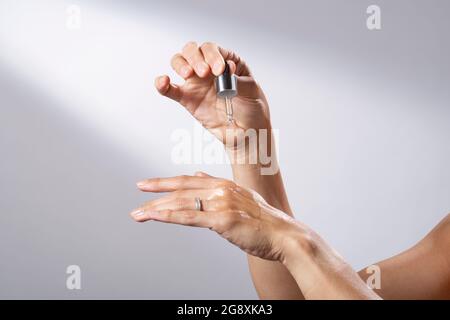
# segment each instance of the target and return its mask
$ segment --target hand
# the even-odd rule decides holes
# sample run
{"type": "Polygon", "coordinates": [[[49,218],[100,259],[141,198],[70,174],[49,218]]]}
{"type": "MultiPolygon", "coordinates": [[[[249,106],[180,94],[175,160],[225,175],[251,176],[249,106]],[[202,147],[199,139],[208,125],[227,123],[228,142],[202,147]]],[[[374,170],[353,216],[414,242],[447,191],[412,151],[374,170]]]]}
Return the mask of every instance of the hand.
{"type": "MultiPolygon", "coordinates": [[[[195,42],[188,42],[183,48],[181,53],[175,54],[170,62],[172,67],[185,81],[182,85],[173,84],[167,75],[158,76],[155,81],[155,86],[159,93],[180,103],[207,129],[225,144],[226,129],[241,129],[246,130],[252,128],[256,130],[270,128],[270,119],[267,101],[262,91],[254,79],[249,69],[243,60],[236,54],[220,47],[213,43],[207,42],[198,47],[195,42]],[[229,65],[231,70],[237,77],[238,96],[233,99],[234,122],[230,124],[227,120],[224,100],[216,96],[215,77],[223,73],[226,61],[229,65]]],[[[228,142],[227,146],[235,149],[242,145],[243,137],[234,134],[232,143],[228,142]]]]}
{"type": "Polygon", "coordinates": [[[147,192],[171,192],[167,195],[149,202],[130,214],[138,223],[151,220],[182,225],[209,228],[249,254],[263,259],[281,262],[292,275],[305,298],[314,299],[375,299],[379,298],[361,279],[346,262],[313,231],[282,212],[268,205],[260,195],[255,192],[237,185],[233,182],[223,179],[212,177],[203,173],[198,173],[194,176],[180,176],[169,178],[148,179],[137,184],[140,190],[147,192]],[[196,210],[195,198],[201,198],[201,210],[196,210]]]}
{"type": "Polygon", "coordinates": [[[307,234],[306,229],[292,218],[267,204],[261,196],[255,192],[237,185],[231,181],[210,176],[204,173],[198,173],[194,176],[180,176],[169,178],[162,178],[148,179],[137,184],[140,190],[146,192],[171,192],[167,195],[149,202],[131,213],[131,215],[138,223],[151,220],[182,225],[208,228],[214,231],[249,254],[265,259],[283,261],[289,245],[289,238],[298,241],[300,235],[307,234]],[[202,211],[196,211],[195,200],[198,196],[201,200],[202,211]]]}

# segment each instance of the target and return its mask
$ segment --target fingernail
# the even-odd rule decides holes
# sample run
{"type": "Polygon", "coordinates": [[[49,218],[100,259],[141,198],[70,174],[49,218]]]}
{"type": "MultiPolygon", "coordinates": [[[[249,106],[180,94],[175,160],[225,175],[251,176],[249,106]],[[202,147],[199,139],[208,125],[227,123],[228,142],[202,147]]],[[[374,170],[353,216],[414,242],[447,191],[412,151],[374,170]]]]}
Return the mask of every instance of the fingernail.
{"type": "Polygon", "coordinates": [[[164,77],[160,77],[158,81],[160,85],[163,85],[165,82],[165,78],[164,77]]]}
{"type": "Polygon", "coordinates": [[[183,66],[185,67],[182,67],[181,71],[183,76],[185,77],[189,76],[189,75],[191,71],[191,69],[187,66],[183,66]]]}
{"type": "Polygon", "coordinates": [[[132,215],[135,217],[141,217],[146,213],[142,210],[137,210],[133,212],[132,211],[132,215]]]}
{"type": "Polygon", "coordinates": [[[146,184],[145,181],[140,181],[135,184],[139,187],[142,187],[146,184]]]}

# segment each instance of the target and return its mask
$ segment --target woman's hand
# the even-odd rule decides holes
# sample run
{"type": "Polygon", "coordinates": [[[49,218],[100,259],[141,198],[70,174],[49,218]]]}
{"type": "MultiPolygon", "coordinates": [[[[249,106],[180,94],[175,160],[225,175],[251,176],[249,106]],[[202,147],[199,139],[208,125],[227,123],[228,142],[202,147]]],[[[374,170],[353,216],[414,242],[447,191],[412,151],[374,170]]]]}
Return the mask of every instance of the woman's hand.
{"type": "Polygon", "coordinates": [[[156,200],[151,201],[131,213],[132,217],[139,222],[152,220],[183,225],[208,228],[214,231],[249,254],[264,259],[282,262],[293,276],[298,286],[306,298],[313,299],[329,298],[334,299],[379,299],[377,295],[369,289],[348,264],[312,230],[280,211],[267,204],[261,196],[255,192],[237,185],[233,182],[223,179],[212,177],[203,173],[198,173],[194,176],[184,176],[150,179],[137,183],[140,190],[148,192],[169,192],[169,194],[156,200]],[[196,198],[201,199],[201,211],[196,205],[196,198]]]}
{"type": "MultiPolygon", "coordinates": [[[[270,125],[268,104],[262,91],[254,79],[249,69],[243,60],[233,52],[222,48],[213,43],[207,42],[199,46],[194,42],[188,42],[183,48],[181,52],[174,55],[171,60],[171,66],[185,81],[182,85],[173,84],[167,75],[156,77],[155,86],[159,93],[180,103],[207,129],[225,144],[226,129],[269,129],[270,125]],[[216,96],[215,77],[223,73],[226,61],[229,65],[231,70],[237,77],[238,96],[233,99],[234,122],[230,124],[227,120],[224,100],[216,96]]],[[[233,150],[242,145],[242,137],[234,133],[232,142],[229,142],[225,145],[233,150]]]]}
{"type": "Polygon", "coordinates": [[[198,173],[194,176],[183,176],[149,179],[138,183],[139,189],[146,192],[170,192],[161,198],[149,202],[131,213],[132,217],[139,222],[151,220],[169,223],[208,228],[214,231],[249,254],[265,259],[282,261],[289,244],[290,235],[295,235],[295,239],[306,232],[299,223],[289,216],[267,204],[261,196],[255,192],[239,186],[231,181],[213,177],[203,173],[198,173]],[[201,199],[201,210],[196,210],[196,203],[195,198],[201,199]]]}

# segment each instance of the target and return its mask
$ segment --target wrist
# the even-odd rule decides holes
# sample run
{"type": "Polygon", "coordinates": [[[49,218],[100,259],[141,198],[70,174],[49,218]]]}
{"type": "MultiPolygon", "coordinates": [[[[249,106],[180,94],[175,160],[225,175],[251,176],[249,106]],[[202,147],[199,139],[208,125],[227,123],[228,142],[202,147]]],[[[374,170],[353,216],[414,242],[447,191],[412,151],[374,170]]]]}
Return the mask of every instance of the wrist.
{"type": "Polygon", "coordinates": [[[237,184],[255,191],[262,196],[267,203],[291,216],[292,214],[284,187],[280,170],[279,171],[277,166],[276,169],[268,167],[264,167],[260,164],[251,165],[249,164],[234,164],[232,167],[233,179],[237,184]]]}
{"type": "Polygon", "coordinates": [[[264,119],[266,120],[258,121],[250,126],[245,125],[236,127],[227,128],[223,138],[224,149],[230,158],[241,162],[238,164],[260,164],[265,165],[266,159],[263,158],[272,155],[272,149],[275,155],[275,144],[272,126],[269,118],[264,119]]]}
{"type": "Polygon", "coordinates": [[[225,143],[225,150],[228,156],[234,171],[254,171],[259,174],[264,175],[275,175],[279,169],[275,141],[271,132],[264,129],[263,133],[259,133],[250,137],[241,138],[239,144],[230,146],[225,143]]]}
{"type": "Polygon", "coordinates": [[[283,253],[281,262],[292,275],[306,299],[379,299],[380,297],[370,289],[365,284],[351,266],[344,261],[341,256],[330,247],[316,234],[312,230],[297,233],[297,234],[287,238],[286,244],[283,253]]]}
{"type": "MultiPolygon", "coordinates": [[[[280,262],[290,271],[299,269],[299,265],[311,264],[312,261],[314,261],[318,254],[319,248],[317,241],[310,231],[301,226],[296,225],[294,230],[289,234],[285,234],[283,243],[282,254],[280,262]]],[[[298,221],[293,223],[298,224],[298,221]]]]}

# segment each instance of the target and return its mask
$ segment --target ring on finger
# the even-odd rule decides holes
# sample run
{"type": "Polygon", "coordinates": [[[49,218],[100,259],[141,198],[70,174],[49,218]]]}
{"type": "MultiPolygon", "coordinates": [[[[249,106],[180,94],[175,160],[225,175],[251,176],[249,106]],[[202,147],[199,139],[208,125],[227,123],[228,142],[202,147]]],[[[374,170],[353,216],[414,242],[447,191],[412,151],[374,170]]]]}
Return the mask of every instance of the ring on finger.
{"type": "Polygon", "coordinates": [[[199,211],[203,211],[203,209],[202,202],[200,198],[196,197],[195,200],[195,210],[199,211]]]}

